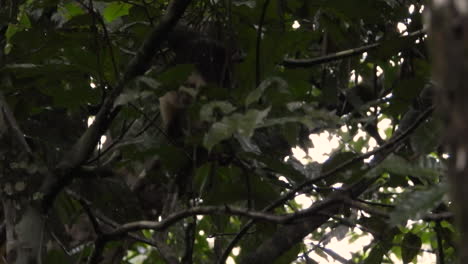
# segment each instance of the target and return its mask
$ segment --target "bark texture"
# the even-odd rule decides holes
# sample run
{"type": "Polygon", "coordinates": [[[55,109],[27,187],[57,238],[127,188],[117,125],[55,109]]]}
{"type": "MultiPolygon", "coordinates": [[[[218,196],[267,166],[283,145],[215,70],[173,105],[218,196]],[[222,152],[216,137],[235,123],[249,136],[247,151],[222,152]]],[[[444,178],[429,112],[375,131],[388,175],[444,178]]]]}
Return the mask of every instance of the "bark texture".
{"type": "Polygon", "coordinates": [[[446,144],[450,153],[449,172],[449,178],[451,185],[451,197],[454,203],[454,210],[459,233],[459,263],[465,263],[468,258],[468,216],[468,203],[466,203],[466,194],[468,190],[468,73],[468,6],[465,1],[447,0],[433,1],[430,17],[430,41],[433,59],[433,73],[437,89],[437,103],[441,114],[446,124],[446,144]]]}

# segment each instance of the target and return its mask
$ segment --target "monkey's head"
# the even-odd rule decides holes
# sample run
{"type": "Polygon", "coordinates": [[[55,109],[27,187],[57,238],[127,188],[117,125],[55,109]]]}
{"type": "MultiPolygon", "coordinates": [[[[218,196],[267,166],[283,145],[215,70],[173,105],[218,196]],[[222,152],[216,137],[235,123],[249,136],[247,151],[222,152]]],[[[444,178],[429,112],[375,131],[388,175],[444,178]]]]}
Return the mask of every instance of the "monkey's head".
{"type": "Polygon", "coordinates": [[[195,70],[187,79],[179,90],[167,92],[166,94],[159,98],[160,107],[160,111],[165,131],[168,135],[178,137],[183,135],[183,131],[187,129],[187,115],[186,111],[195,98],[195,94],[199,89],[207,84],[204,78],[195,70]],[[194,93],[191,94],[187,91],[191,89],[194,93]]]}
{"type": "Polygon", "coordinates": [[[171,33],[168,40],[169,48],[174,51],[175,55],[174,64],[191,64],[195,65],[196,71],[206,83],[214,84],[225,88],[229,83],[229,75],[231,60],[231,56],[223,43],[199,33],[193,31],[189,29],[178,28],[171,33]]]}
{"type": "Polygon", "coordinates": [[[183,86],[176,91],[171,91],[159,98],[160,107],[160,111],[165,131],[170,138],[174,139],[178,139],[184,136],[189,127],[188,121],[187,109],[193,101],[195,96],[185,91],[192,89],[195,95],[199,91],[201,87],[211,84],[221,89],[229,87],[231,66],[230,65],[231,61],[229,53],[223,44],[216,40],[212,39],[201,33],[196,32],[187,28],[178,27],[169,35],[168,42],[169,49],[175,53],[174,64],[193,64],[196,68],[185,81],[183,86]]]}

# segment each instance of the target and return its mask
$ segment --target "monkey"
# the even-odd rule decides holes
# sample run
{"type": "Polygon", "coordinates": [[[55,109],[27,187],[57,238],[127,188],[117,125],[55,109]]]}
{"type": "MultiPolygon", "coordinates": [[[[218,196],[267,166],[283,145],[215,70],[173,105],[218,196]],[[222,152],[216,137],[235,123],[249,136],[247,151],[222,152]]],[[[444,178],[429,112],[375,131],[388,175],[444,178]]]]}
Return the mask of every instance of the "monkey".
{"type": "MultiPolygon", "coordinates": [[[[181,88],[176,91],[170,91],[159,98],[160,113],[162,119],[164,132],[172,139],[175,139],[184,136],[184,131],[188,129],[187,109],[194,99],[194,95],[189,94],[181,88]]],[[[207,84],[204,78],[196,71],[189,76],[184,85],[185,87],[192,88],[196,91],[207,84]]]]}
{"type": "Polygon", "coordinates": [[[186,92],[184,88],[192,89],[196,93],[204,86],[211,84],[217,85],[221,88],[229,86],[229,73],[230,57],[226,49],[222,43],[188,29],[184,29],[179,27],[170,34],[168,41],[169,48],[172,48],[175,54],[174,64],[194,64],[195,69],[187,79],[182,87],[175,91],[170,91],[159,98],[159,104],[163,130],[169,138],[173,140],[183,137],[188,128],[188,119],[187,110],[195,98],[195,96],[186,92]]]}
{"type": "Polygon", "coordinates": [[[161,97],[159,99],[160,114],[162,119],[163,129],[166,135],[172,139],[182,137],[184,132],[186,128],[185,124],[187,123],[186,116],[186,111],[191,101],[190,95],[188,95],[182,91],[169,91],[161,97]]]}
{"type": "MultiPolygon", "coordinates": [[[[166,200],[174,196],[185,199],[189,199],[194,196],[191,182],[195,168],[209,157],[209,152],[200,146],[189,143],[188,139],[203,130],[203,124],[198,122],[191,123],[189,110],[195,103],[203,89],[208,86],[215,89],[227,89],[230,85],[230,76],[231,70],[230,65],[231,59],[229,53],[222,42],[210,38],[207,34],[197,32],[179,27],[168,35],[167,48],[173,56],[168,65],[187,64],[193,65],[194,69],[178,88],[167,92],[158,98],[161,123],[160,127],[165,133],[164,137],[171,146],[181,150],[180,166],[176,168],[165,168],[162,164],[158,168],[163,176],[168,179],[166,189],[166,200]]],[[[143,177],[141,183],[146,178],[146,183],[142,184],[143,188],[150,189],[151,185],[151,178],[143,177]]],[[[147,171],[155,171],[154,168],[148,168],[147,171]]],[[[146,192],[139,191],[140,195],[146,192]]],[[[154,160],[160,158],[154,156],[154,160]]]]}

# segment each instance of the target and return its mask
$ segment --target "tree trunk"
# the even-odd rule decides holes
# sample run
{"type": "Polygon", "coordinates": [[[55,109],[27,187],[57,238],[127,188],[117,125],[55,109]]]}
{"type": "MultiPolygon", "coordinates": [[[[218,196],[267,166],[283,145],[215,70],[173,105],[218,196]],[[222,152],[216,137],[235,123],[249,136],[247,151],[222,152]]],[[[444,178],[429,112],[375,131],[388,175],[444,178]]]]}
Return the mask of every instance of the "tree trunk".
{"type": "Polygon", "coordinates": [[[451,187],[451,196],[459,234],[459,263],[465,263],[468,258],[468,204],[465,197],[468,192],[468,68],[467,60],[468,56],[468,3],[464,1],[449,0],[445,1],[433,1],[430,17],[430,41],[433,59],[433,73],[437,89],[436,97],[440,112],[446,123],[446,144],[450,153],[449,172],[449,179],[451,187]]]}
{"type": "Polygon", "coordinates": [[[37,261],[40,257],[41,244],[43,243],[43,236],[44,228],[43,219],[37,209],[31,206],[24,205],[19,202],[18,199],[7,199],[3,201],[6,226],[6,236],[7,246],[6,250],[7,254],[7,263],[24,264],[41,263],[37,261]]]}

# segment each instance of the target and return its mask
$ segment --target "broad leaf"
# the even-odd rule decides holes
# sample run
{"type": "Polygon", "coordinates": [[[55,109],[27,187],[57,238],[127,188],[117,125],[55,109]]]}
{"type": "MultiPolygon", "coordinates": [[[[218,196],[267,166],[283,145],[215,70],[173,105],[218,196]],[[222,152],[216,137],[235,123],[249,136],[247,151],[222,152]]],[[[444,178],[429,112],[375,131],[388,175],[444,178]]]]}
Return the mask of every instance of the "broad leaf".
{"type": "Polygon", "coordinates": [[[408,232],[404,237],[402,243],[402,252],[401,252],[403,263],[406,264],[410,262],[418,255],[421,248],[422,244],[421,238],[417,235],[410,232],[408,232]]]}
{"type": "Polygon", "coordinates": [[[267,116],[270,109],[268,108],[262,111],[256,110],[250,110],[243,114],[236,113],[230,116],[225,117],[219,122],[214,123],[204,138],[204,146],[209,150],[211,150],[213,146],[226,139],[231,138],[235,132],[241,137],[250,138],[253,134],[254,130],[261,125],[265,117],[267,116]]]}
{"type": "Polygon", "coordinates": [[[106,22],[112,22],[117,19],[121,17],[129,14],[129,11],[132,6],[131,4],[120,2],[111,2],[104,10],[103,15],[106,22]]]}
{"type": "Polygon", "coordinates": [[[408,219],[416,219],[421,217],[429,212],[440,204],[447,192],[447,185],[444,183],[439,183],[439,184],[432,186],[425,190],[421,190],[409,191],[407,193],[403,193],[401,197],[398,201],[397,206],[390,216],[390,223],[396,225],[400,224],[404,224],[408,219]]]}

